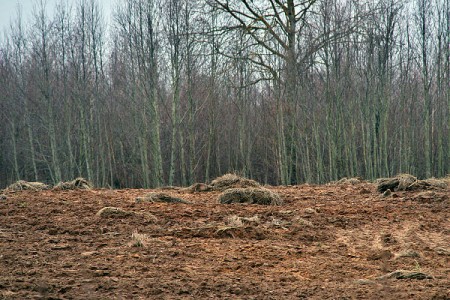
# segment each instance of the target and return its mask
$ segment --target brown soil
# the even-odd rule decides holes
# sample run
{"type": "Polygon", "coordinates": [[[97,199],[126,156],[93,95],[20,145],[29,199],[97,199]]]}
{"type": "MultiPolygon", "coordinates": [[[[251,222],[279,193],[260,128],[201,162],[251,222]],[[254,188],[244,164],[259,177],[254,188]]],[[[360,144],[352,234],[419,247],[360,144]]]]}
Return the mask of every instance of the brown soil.
{"type": "Polygon", "coordinates": [[[187,200],[193,204],[136,202],[135,198],[153,190],[87,190],[6,192],[7,199],[0,200],[0,299],[303,299],[450,299],[450,216],[449,191],[445,190],[424,196],[412,191],[393,192],[389,197],[381,197],[374,184],[363,183],[356,185],[298,186],[269,188],[281,196],[284,205],[274,206],[217,203],[219,192],[192,193],[173,190],[166,193],[187,200]],[[131,213],[96,215],[103,207],[114,207],[131,213]]]}

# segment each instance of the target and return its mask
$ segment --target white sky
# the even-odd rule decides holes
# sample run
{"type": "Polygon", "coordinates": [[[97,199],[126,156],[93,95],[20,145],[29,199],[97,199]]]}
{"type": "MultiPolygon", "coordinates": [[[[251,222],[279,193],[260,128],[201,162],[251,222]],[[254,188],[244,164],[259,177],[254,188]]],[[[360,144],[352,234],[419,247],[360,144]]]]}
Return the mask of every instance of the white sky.
{"type": "MultiPolygon", "coordinates": [[[[0,38],[7,28],[8,30],[12,19],[13,21],[17,15],[17,8],[19,4],[21,6],[22,14],[24,23],[30,20],[33,8],[41,0],[0,0],[0,38]]],[[[97,0],[99,4],[102,9],[105,22],[108,22],[110,18],[113,5],[115,4],[117,0],[97,0]]],[[[42,0],[46,3],[47,13],[50,18],[54,15],[54,8],[56,7],[56,3],[61,2],[61,0],[42,0]]],[[[72,7],[81,0],[63,0],[63,2],[68,2],[72,7]]]]}

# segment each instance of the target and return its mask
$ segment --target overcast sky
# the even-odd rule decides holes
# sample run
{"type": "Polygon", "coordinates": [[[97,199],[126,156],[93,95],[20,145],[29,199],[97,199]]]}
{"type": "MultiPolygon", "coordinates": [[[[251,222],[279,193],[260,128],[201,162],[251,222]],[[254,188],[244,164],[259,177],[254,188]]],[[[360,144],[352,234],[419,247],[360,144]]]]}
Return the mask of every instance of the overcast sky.
{"type": "MultiPolygon", "coordinates": [[[[1,32],[0,36],[2,36],[5,29],[9,28],[10,23],[17,15],[17,11],[18,5],[20,5],[22,12],[24,22],[30,19],[33,8],[41,0],[0,0],[0,32],[1,32]]],[[[105,21],[108,21],[111,11],[112,7],[117,0],[97,0],[102,8],[104,13],[105,21]]],[[[44,0],[47,4],[46,6],[49,18],[52,17],[57,3],[62,0],[44,0]]],[[[72,6],[80,0],[63,0],[72,6]]]]}

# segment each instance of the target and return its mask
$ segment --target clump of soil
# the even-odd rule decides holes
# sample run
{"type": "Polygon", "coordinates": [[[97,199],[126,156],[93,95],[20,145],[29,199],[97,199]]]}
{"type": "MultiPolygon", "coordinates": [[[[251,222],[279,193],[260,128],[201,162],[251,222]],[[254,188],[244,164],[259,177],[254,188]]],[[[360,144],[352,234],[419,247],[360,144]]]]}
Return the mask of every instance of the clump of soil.
{"type": "Polygon", "coordinates": [[[444,201],[448,199],[448,197],[446,193],[440,193],[432,191],[424,191],[418,193],[412,197],[412,200],[421,201],[419,202],[436,201],[444,201]]]}
{"type": "Polygon", "coordinates": [[[87,180],[83,178],[79,177],[71,181],[63,182],[61,182],[54,187],[54,190],[76,190],[80,189],[87,190],[91,190],[93,187],[92,183],[91,183],[87,180]]]}
{"type": "Polygon", "coordinates": [[[207,192],[212,190],[213,189],[212,186],[208,185],[204,183],[194,183],[194,184],[188,187],[181,189],[181,191],[186,192],[194,193],[195,192],[207,192]]]}
{"type": "Polygon", "coordinates": [[[38,191],[47,190],[51,187],[43,183],[39,182],[29,182],[22,180],[20,180],[8,186],[5,190],[5,192],[12,191],[21,191],[25,190],[38,191]]]}
{"type": "Polygon", "coordinates": [[[153,203],[157,202],[172,203],[180,203],[189,204],[191,203],[180,198],[170,196],[170,195],[163,193],[149,193],[141,197],[136,197],[136,202],[149,202],[153,203]]]}
{"type": "Polygon", "coordinates": [[[228,189],[231,188],[237,188],[256,187],[260,187],[260,184],[256,181],[239,176],[238,175],[229,173],[215,179],[211,182],[211,186],[213,190],[219,191],[223,191],[228,189]]]}
{"type": "Polygon", "coordinates": [[[448,185],[447,181],[442,179],[431,178],[423,180],[419,180],[415,177],[409,174],[400,174],[395,177],[389,178],[381,178],[376,181],[377,185],[377,189],[380,193],[384,193],[388,190],[395,191],[423,190],[446,189],[448,185]]]}
{"type": "Polygon", "coordinates": [[[259,187],[261,188],[236,188],[228,189],[222,193],[219,197],[219,202],[223,204],[240,203],[256,204],[265,205],[282,205],[282,200],[278,194],[267,189],[259,187]]]}
{"type": "Polygon", "coordinates": [[[133,212],[126,211],[120,208],[116,207],[104,207],[97,212],[96,215],[100,217],[125,217],[133,214],[133,212]]]}

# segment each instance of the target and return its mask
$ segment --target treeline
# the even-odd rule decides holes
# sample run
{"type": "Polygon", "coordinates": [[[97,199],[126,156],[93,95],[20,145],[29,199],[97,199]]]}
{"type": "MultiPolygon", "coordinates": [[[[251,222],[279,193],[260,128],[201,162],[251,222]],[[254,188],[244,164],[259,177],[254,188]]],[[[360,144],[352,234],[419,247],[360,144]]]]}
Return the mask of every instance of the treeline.
{"type": "Polygon", "coordinates": [[[61,2],[49,16],[41,0],[28,20],[18,13],[0,47],[0,187],[19,179],[55,183],[81,176],[88,178],[97,186],[114,187],[149,187],[206,182],[230,170],[270,184],[289,184],[306,182],[323,183],[346,176],[359,176],[369,179],[405,172],[421,177],[444,176],[450,172],[450,47],[450,0],[379,0],[375,1],[329,0],[289,1],[203,0],[121,0],[107,23],[97,0],[80,0],[71,7],[61,2]]]}

